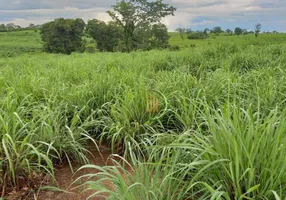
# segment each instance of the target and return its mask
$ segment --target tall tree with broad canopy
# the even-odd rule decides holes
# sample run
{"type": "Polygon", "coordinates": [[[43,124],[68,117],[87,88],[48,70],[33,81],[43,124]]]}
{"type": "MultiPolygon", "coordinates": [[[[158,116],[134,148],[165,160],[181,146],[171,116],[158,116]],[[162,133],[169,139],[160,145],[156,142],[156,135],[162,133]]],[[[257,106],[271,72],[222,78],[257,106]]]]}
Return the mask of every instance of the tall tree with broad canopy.
{"type": "Polygon", "coordinates": [[[234,31],[235,34],[237,35],[241,35],[243,33],[243,29],[239,27],[236,27],[234,31]]]}
{"type": "Polygon", "coordinates": [[[222,28],[220,27],[215,27],[212,29],[212,33],[215,33],[213,34],[218,35],[223,32],[222,28]]]}
{"type": "Polygon", "coordinates": [[[229,29],[226,29],[226,31],[224,31],[230,35],[234,34],[233,33],[233,31],[229,29]]]}
{"type": "Polygon", "coordinates": [[[209,28],[205,28],[203,32],[205,33],[203,34],[209,34],[210,30],[209,28]]]}
{"type": "Polygon", "coordinates": [[[71,54],[72,52],[79,51],[83,51],[84,47],[82,39],[83,33],[85,27],[85,23],[82,19],[76,18],[78,19],[68,19],[60,18],[47,23],[43,24],[41,28],[41,36],[42,40],[44,43],[44,50],[47,52],[52,53],[56,53],[71,54]]]}
{"type": "Polygon", "coordinates": [[[144,29],[152,29],[150,26],[161,22],[162,18],[170,15],[174,15],[176,8],[165,3],[161,0],[152,1],[144,0],[121,0],[116,3],[113,7],[113,11],[109,11],[107,12],[111,17],[114,20],[122,27],[123,31],[123,37],[124,43],[128,52],[134,49],[135,42],[134,41],[134,33],[136,29],[144,27],[144,29]]]}

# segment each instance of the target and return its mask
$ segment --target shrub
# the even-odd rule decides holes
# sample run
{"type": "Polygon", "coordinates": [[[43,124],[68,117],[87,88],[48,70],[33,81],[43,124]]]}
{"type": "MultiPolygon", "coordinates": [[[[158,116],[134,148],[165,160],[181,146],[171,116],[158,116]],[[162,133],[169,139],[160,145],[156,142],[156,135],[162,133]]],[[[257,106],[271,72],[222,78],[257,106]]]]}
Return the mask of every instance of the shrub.
{"type": "MultiPolygon", "coordinates": [[[[107,192],[110,199],[146,199],[171,200],[196,199],[200,200],[213,199],[278,199],[286,195],[285,187],[286,173],[285,169],[286,139],[284,131],[286,127],[285,114],[279,115],[277,109],[271,111],[265,120],[260,120],[258,113],[253,112],[251,108],[243,110],[232,104],[217,111],[207,104],[203,103],[202,108],[210,109],[200,116],[206,121],[208,133],[201,129],[197,129],[196,133],[189,130],[179,137],[175,136],[170,138],[164,145],[156,146],[156,137],[161,137],[160,134],[153,136],[152,140],[145,138],[141,145],[153,146],[146,151],[146,160],[140,161],[134,154],[129,164],[122,158],[124,164],[120,164],[117,159],[113,159],[114,166],[101,167],[89,165],[81,168],[80,170],[89,168],[99,170],[100,173],[86,175],[92,178],[96,177],[98,181],[90,181],[85,184],[89,186],[87,190],[97,190],[93,195],[101,195],[107,192]],[[105,184],[106,179],[116,186],[112,189],[105,184]]],[[[87,177],[83,176],[78,179],[87,177]]]]}
{"type": "Polygon", "coordinates": [[[203,136],[199,139],[193,142],[199,144],[201,139],[208,142],[202,142],[202,151],[206,150],[201,157],[205,160],[212,162],[219,161],[216,165],[208,168],[204,176],[200,180],[206,183],[224,194],[226,199],[274,199],[274,193],[284,197],[285,193],[285,185],[286,175],[285,164],[286,146],[284,145],[286,141],[285,131],[285,110],[280,115],[278,109],[272,110],[262,121],[259,116],[260,112],[254,112],[252,108],[245,110],[239,108],[234,105],[229,105],[219,111],[213,111],[214,114],[207,114],[205,118],[207,121],[211,135],[210,137],[203,136]]]}
{"type": "Polygon", "coordinates": [[[191,44],[190,47],[191,48],[195,48],[197,46],[195,44],[191,44]]]}
{"type": "Polygon", "coordinates": [[[193,40],[204,39],[208,38],[208,35],[206,33],[202,32],[193,32],[195,33],[190,33],[187,37],[189,38],[187,39],[193,40]]]}
{"type": "Polygon", "coordinates": [[[86,47],[86,52],[90,53],[94,53],[98,50],[97,49],[95,44],[88,44],[86,47]]]}
{"type": "Polygon", "coordinates": [[[171,71],[175,69],[177,65],[176,66],[176,61],[170,56],[169,56],[159,59],[157,59],[152,62],[152,66],[153,66],[156,72],[159,71],[171,71]]]}
{"type": "Polygon", "coordinates": [[[179,51],[180,50],[180,46],[176,45],[169,45],[168,49],[171,51],[179,51]]]}

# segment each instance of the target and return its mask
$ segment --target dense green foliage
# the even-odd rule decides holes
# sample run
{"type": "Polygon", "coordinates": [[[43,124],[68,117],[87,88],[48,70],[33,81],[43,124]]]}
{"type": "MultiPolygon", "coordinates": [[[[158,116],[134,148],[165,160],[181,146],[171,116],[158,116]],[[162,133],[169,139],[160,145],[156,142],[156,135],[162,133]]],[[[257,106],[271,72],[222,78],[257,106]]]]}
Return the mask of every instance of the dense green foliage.
{"type": "Polygon", "coordinates": [[[96,42],[98,50],[103,51],[113,51],[120,50],[121,43],[123,36],[123,32],[121,28],[115,23],[110,21],[107,25],[105,22],[94,19],[88,21],[86,29],[87,34],[93,38],[96,42]]]}
{"type": "Polygon", "coordinates": [[[50,22],[46,23],[41,26],[41,36],[42,40],[44,43],[44,49],[46,52],[53,53],[58,53],[71,54],[71,53],[76,51],[80,52],[84,51],[84,47],[82,38],[84,29],[85,27],[85,22],[81,19],[66,19],[60,18],[50,22]]]}
{"type": "MultiPolygon", "coordinates": [[[[95,167],[103,173],[91,174],[103,180],[108,179],[116,186],[114,190],[107,188],[104,182],[86,182],[90,189],[109,193],[111,199],[230,199],[280,199],[286,196],[286,161],[285,108],[286,78],[285,35],[262,35],[257,38],[250,36],[223,36],[195,41],[182,41],[180,34],[171,34],[170,44],[186,48],[179,52],[159,51],[125,53],[111,53],[59,55],[41,54],[33,56],[23,55],[12,58],[0,58],[0,80],[1,84],[0,119],[1,158],[0,163],[0,184],[17,185],[18,177],[24,176],[31,180],[33,174],[43,172],[54,175],[54,163],[78,161],[80,163],[87,163],[87,142],[96,139],[104,141],[114,150],[120,147],[133,170],[126,170],[120,163],[116,163],[116,167],[95,167]],[[159,100],[159,113],[146,113],[146,97],[151,89],[158,91],[164,95],[159,100]],[[195,44],[195,48],[187,48],[190,44],[195,44]]],[[[30,38],[33,44],[40,38],[30,38]]],[[[18,38],[25,45],[29,45],[22,39],[18,38]]],[[[34,32],[28,32],[33,36],[34,32]]],[[[12,34],[8,37],[16,37],[12,34]]]]}
{"type": "Polygon", "coordinates": [[[216,35],[218,35],[223,32],[222,28],[220,27],[215,27],[210,31],[216,35]]]}
{"type": "Polygon", "coordinates": [[[239,27],[236,27],[234,31],[235,34],[237,35],[241,35],[243,33],[243,29],[239,27]]]}
{"type": "Polygon", "coordinates": [[[165,24],[159,23],[157,24],[156,24],[151,27],[151,31],[149,41],[150,43],[149,48],[152,49],[163,49],[168,47],[169,43],[169,38],[168,29],[165,24]]]}
{"type": "MultiPolygon", "coordinates": [[[[66,19],[60,18],[42,25],[41,28],[41,37],[44,44],[44,51],[51,53],[57,53],[70,54],[75,51],[80,52],[85,51],[85,44],[83,40],[84,30],[87,34],[84,36],[89,36],[95,40],[99,51],[108,51],[112,52],[116,51],[129,52],[137,50],[146,50],[166,48],[169,46],[168,43],[169,37],[167,27],[160,22],[163,18],[169,15],[174,15],[175,8],[168,4],[164,4],[161,0],[156,1],[138,0],[123,0],[117,2],[113,7],[113,11],[106,11],[114,21],[107,23],[95,19],[89,20],[85,30],[85,22],[81,19],[66,19]]],[[[87,52],[91,52],[90,44],[87,52]]]]}
{"type": "MultiPolygon", "coordinates": [[[[94,19],[93,20],[89,20],[86,29],[87,34],[93,38],[96,42],[97,47],[99,51],[105,51],[112,52],[119,51],[124,52],[129,51],[124,42],[124,31],[121,26],[114,22],[105,23],[105,22],[94,19]]],[[[163,24],[159,23],[151,26],[150,25],[150,29],[138,29],[134,30],[132,42],[132,47],[129,47],[133,50],[147,50],[164,48],[168,47],[169,36],[167,27],[163,24]]]]}
{"type": "Polygon", "coordinates": [[[113,10],[107,12],[116,23],[122,28],[123,34],[123,40],[124,50],[128,52],[138,49],[144,49],[164,47],[168,46],[164,43],[168,43],[168,38],[165,37],[168,32],[167,27],[160,22],[165,17],[170,15],[174,15],[176,8],[165,3],[161,0],[154,1],[142,0],[122,0],[124,1],[119,1],[113,6],[113,10]],[[148,44],[151,38],[151,46],[148,44]]]}

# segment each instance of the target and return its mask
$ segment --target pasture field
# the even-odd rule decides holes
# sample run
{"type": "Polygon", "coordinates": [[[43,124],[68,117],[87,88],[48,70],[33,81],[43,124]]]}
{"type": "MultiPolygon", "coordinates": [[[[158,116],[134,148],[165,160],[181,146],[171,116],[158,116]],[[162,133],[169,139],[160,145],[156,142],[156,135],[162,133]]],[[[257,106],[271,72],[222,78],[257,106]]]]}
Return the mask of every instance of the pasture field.
{"type": "Polygon", "coordinates": [[[42,44],[40,36],[40,34],[34,31],[18,31],[16,32],[0,32],[0,58],[3,57],[14,57],[19,55],[20,54],[31,53],[29,54],[40,52],[42,51],[42,44]]]}
{"type": "Polygon", "coordinates": [[[97,169],[99,173],[84,175],[94,177],[85,183],[82,176],[75,182],[83,182],[94,195],[107,195],[109,199],[163,200],[184,199],[204,200],[213,199],[236,200],[255,199],[283,200],[286,196],[286,40],[285,34],[253,36],[220,36],[204,41],[181,41],[178,35],[171,34],[170,44],[182,46],[181,51],[155,50],[147,52],[78,54],[74,52],[71,56],[46,54],[37,51],[42,47],[36,32],[31,32],[26,35],[19,32],[4,36],[18,39],[4,39],[0,35],[0,46],[8,49],[35,48],[37,52],[0,58],[0,157],[0,184],[3,189],[2,198],[7,188],[19,186],[23,180],[31,183],[35,174],[48,174],[53,181],[56,164],[69,163],[72,170],[97,169]],[[114,165],[102,167],[88,164],[89,145],[101,143],[107,144],[114,153],[118,153],[122,157],[113,160],[114,165]],[[146,113],[146,100],[152,89],[158,93],[159,113],[146,113]],[[105,186],[107,181],[111,182],[114,187],[105,186]],[[195,43],[196,47],[190,48],[186,45],[195,43]]]}
{"type": "Polygon", "coordinates": [[[182,48],[188,48],[192,45],[199,47],[211,46],[215,46],[219,44],[235,44],[240,46],[257,45],[265,45],[282,44],[286,45],[286,34],[282,33],[278,34],[262,34],[257,38],[255,38],[253,34],[241,35],[240,36],[234,35],[210,35],[210,37],[206,39],[202,40],[188,40],[186,35],[184,40],[183,41],[178,33],[170,33],[171,38],[170,39],[170,44],[173,45],[177,45],[181,47],[182,48]]]}

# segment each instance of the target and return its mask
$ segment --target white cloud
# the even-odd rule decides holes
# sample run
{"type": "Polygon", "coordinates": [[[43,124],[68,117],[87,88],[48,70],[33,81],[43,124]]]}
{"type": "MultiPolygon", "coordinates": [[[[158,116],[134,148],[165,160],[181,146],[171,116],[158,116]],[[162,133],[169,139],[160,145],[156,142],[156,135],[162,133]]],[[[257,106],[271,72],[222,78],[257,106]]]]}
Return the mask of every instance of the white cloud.
{"type": "Polygon", "coordinates": [[[175,16],[169,16],[164,19],[163,22],[169,29],[170,30],[172,31],[179,27],[186,28],[190,27],[192,24],[192,19],[193,21],[196,17],[188,12],[182,11],[184,12],[176,12],[175,16]]]}
{"type": "Polygon", "coordinates": [[[61,17],[70,18],[81,18],[87,21],[94,18],[104,21],[110,21],[111,19],[107,13],[106,12],[107,9],[102,8],[98,8],[82,9],[70,7],[65,7],[67,8],[59,9],[43,9],[21,10],[5,10],[0,12],[6,14],[11,14],[16,16],[19,15],[23,15],[28,17],[22,18],[14,18],[8,21],[0,21],[0,24],[4,23],[5,24],[9,23],[13,23],[24,27],[29,25],[30,23],[37,24],[41,24],[46,22],[51,21],[55,18],[61,17]]]}
{"type": "Polygon", "coordinates": [[[42,24],[46,22],[51,21],[54,19],[52,18],[43,18],[35,19],[19,18],[15,18],[9,21],[0,21],[0,24],[4,24],[13,23],[17,25],[21,25],[19,26],[24,27],[29,26],[29,24],[42,24]]]}
{"type": "MultiPolygon", "coordinates": [[[[249,16],[258,20],[263,16],[268,19],[266,23],[271,23],[270,21],[276,22],[276,18],[280,18],[285,17],[286,4],[286,0],[166,0],[164,1],[178,7],[177,11],[174,16],[169,16],[163,20],[171,31],[179,27],[184,27],[186,28],[205,25],[212,25],[220,23],[229,23],[238,20],[248,22],[249,16]],[[200,21],[196,21],[199,17],[200,21]]],[[[0,12],[0,23],[9,23],[11,22],[22,26],[26,26],[30,23],[39,24],[46,22],[58,17],[73,18],[77,17],[82,18],[86,21],[89,19],[96,18],[105,21],[109,21],[110,17],[105,12],[111,8],[109,7],[117,1],[113,0],[42,0],[38,1],[34,0],[16,0],[9,2],[6,0],[0,0],[0,12]]],[[[284,23],[283,31],[286,28],[284,23]]],[[[278,22],[277,22],[277,24],[283,24],[278,22]]]]}

